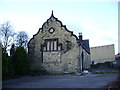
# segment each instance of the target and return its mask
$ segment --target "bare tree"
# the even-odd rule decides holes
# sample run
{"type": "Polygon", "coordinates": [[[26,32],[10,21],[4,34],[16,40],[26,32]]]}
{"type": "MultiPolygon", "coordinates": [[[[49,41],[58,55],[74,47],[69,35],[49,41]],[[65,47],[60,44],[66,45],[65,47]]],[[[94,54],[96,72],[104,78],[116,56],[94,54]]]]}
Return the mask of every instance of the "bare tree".
{"type": "Polygon", "coordinates": [[[15,34],[12,28],[12,26],[11,26],[9,21],[6,22],[2,24],[1,23],[0,30],[1,38],[3,46],[6,52],[7,47],[9,47],[10,46],[12,41],[15,34]]]}
{"type": "Polygon", "coordinates": [[[17,36],[16,41],[18,46],[28,47],[27,46],[28,40],[28,36],[26,32],[24,31],[20,31],[17,36]]]}

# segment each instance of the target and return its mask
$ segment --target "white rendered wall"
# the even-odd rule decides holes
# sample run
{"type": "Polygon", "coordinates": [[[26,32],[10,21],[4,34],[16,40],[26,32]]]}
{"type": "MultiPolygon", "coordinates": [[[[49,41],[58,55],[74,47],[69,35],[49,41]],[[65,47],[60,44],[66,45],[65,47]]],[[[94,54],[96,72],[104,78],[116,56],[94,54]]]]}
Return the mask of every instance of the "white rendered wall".
{"type": "Polygon", "coordinates": [[[114,61],[115,59],[115,53],[114,44],[110,45],[109,45],[94,47],[90,48],[91,56],[91,61],[94,61],[94,64],[101,63],[103,63],[107,61],[114,61]]]}

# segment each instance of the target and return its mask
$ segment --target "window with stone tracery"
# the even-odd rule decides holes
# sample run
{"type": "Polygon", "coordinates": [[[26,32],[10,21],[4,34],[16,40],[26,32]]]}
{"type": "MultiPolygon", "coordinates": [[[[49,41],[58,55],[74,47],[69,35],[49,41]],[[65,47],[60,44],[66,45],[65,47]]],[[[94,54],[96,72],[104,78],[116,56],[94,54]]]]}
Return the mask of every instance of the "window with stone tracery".
{"type": "Polygon", "coordinates": [[[54,38],[56,39],[45,39],[45,41],[43,45],[43,51],[58,51],[62,50],[62,44],[60,43],[58,43],[58,38],[54,38]]]}

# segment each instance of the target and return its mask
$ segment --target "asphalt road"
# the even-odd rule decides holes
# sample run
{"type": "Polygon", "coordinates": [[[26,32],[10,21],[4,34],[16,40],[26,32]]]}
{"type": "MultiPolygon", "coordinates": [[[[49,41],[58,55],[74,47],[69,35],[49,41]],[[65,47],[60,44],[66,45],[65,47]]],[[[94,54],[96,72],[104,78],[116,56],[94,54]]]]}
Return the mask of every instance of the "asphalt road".
{"type": "Polygon", "coordinates": [[[5,80],[3,82],[3,88],[101,88],[106,85],[110,82],[116,80],[116,79],[118,76],[118,74],[89,74],[81,76],[69,75],[55,75],[39,76],[33,76],[35,77],[29,76],[25,76],[17,79],[5,80]]]}

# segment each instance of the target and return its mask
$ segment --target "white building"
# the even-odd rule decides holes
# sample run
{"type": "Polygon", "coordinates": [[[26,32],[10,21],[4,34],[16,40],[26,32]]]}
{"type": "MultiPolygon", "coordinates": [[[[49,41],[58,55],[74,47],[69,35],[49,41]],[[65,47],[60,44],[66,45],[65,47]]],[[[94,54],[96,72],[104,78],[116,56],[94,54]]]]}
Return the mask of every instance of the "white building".
{"type": "Polygon", "coordinates": [[[100,46],[96,47],[92,47],[90,48],[91,56],[91,62],[95,64],[100,63],[109,62],[110,60],[110,62],[115,60],[115,53],[114,44],[112,44],[110,45],[100,46]]]}

